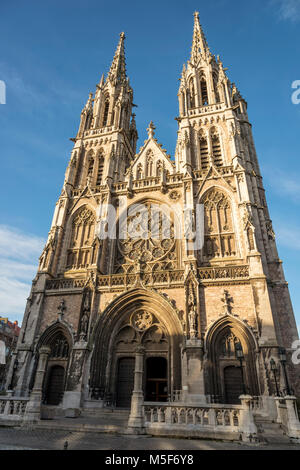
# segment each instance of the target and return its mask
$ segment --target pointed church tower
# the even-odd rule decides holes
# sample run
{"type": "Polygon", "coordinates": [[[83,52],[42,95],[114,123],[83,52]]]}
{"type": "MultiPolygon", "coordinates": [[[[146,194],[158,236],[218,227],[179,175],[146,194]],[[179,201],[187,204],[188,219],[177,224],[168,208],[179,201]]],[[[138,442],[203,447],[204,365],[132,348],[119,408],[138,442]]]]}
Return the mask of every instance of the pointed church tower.
{"type": "Polygon", "coordinates": [[[90,186],[95,187],[121,180],[136,151],[137,134],[134,117],[132,119],[133,97],[133,91],[130,85],[126,72],[124,41],[126,35],[122,32],[106,81],[103,76],[96,88],[95,97],[91,92],[88,101],[82,111],[79,129],[75,141],[73,152],[78,157],[76,168],[68,182],[75,189],[83,189],[89,179],[90,186]]]}
{"type": "MultiPolygon", "coordinates": [[[[278,364],[278,347],[284,347],[289,353],[289,370],[291,379],[299,388],[299,382],[291,358],[293,341],[297,340],[298,334],[288,289],[276,247],[275,236],[269,214],[250,123],[247,112],[247,104],[236,87],[228,78],[221,60],[211,53],[196,12],[194,16],[194,29],[190,60],[183,67],[178,95],[179,102],[178,135],[175,158],[177,171],[184,174],[186,206],[191,207],[195,215],[199,204],[204,208],[204,245],[198,252],[186,250],[186,260],[197,264],[199,272],[203,271],[202,266],[210,267],[204,276],[227,271],[230,281],[221,283],[226,294],[230,293],[238,317],[255,332],[260,362],[263,366],[257,383],[260,391],[275,390],[270,370],[269,360],[272,355],[278,364]],[[237,286],[236,280],[245,268],[248,288],[242,280],[237,286]],[[237,272],[232,276],[229,272],[230,268],[237,272]],[[247,309],[251,305],[254,316],[247,309]]],[[[209,289],[204,277],[200,283],[200,305],[199,322],[203,335],[208,336],[207,322],[217,321],[219,315],[209,303],[210,296],[222,297],[213,288],[209,289]]],[[[227,379],[223,372],[215,369],[208,372],[211,391],[224,390],[226,380],[230,381],[230,370],[227,379]]],[[[216,361],[215,351],[208,347],[207,352],[208,360],[216,361]]],[[[233,317],[226,314],[228,322],[233,317]]]]}

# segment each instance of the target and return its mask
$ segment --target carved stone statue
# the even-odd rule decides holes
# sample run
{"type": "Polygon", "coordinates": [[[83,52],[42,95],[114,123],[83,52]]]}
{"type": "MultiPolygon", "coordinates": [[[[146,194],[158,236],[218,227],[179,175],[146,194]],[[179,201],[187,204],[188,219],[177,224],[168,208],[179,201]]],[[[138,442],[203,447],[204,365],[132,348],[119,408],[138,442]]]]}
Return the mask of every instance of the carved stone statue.
{"type": "Polygon", "coordinates": [[[188,314],[189,324],[189,328],[190,336],[191,338],[195,338],[197,335],[197,314],[195,305],[193,305],[189,310],[188,314]]]}

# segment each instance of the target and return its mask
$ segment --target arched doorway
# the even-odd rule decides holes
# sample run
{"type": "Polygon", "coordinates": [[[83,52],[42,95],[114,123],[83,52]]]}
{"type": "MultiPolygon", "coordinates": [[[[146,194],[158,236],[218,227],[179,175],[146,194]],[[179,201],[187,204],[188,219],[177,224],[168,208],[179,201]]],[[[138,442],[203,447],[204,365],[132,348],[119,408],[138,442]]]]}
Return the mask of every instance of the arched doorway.
{"type": "Polygon", "coordinates": [[[122,357],[118,360],[117,375],[116,400],[116,406],[122,408],[130,408],[131,402],[131,398],[134,385],[134,377],[135,357],[122,357]]]}
{"type": "Polygon", "coordinates": [[[60,324],[48,328],[42,335],[38,349],[42,346],[47,345],[50,349],[45,374],[43,386],[43,404],[48,405],[59,405],[62,401],[66,384],[66,372],[68,369],[71,345],[71,339],[65,327],[60,324]]]}
{"type": "Polygon", "coordinates": [[[146,373],[145,396],[145,401],[167,401],[168,397],[168,379],[167,362],[166,358],[162,357],[148,357],[146,360],[146,373]]]}
{"type": "Polygon", "coordinates": [[[206,393],[210,395],[212,402],[221,403],[236,404],[240,403],[239,396],[245,393],[255,396],[259,395],[259,390],[256,367],[256,345],[255,340],[249,329],[238,320],[228,315],[214,323],[207,334],[206,341],[206,347],[208,354],[208,359],[206,367],[206,393]]]}
{"type": "MultiPolygon", "coordinates": [[[[109,305],[101,316],[94,330],[94,349],[91,362],[90,385],[91,391],[98,389],[103,390],[103,396],[111,396],[112,400],[117,406],[130,404],[128,397],[121,397],[130,384],[123,383],[123,368],[129,368],[133,377],[137,351],[140,347],[144,351],[143,372],[143,391],[146,392],[147,376],[147,359],[156,357],[165,358],[167,374],[167,384],[168,390],[159,390],[158,395],[171,395],[173,390],[181,389],[181,354],[180,345],[182,341],[182,326],[179,318],[165,298],[155,292],[141,288],[137,288],[122,294],[109,305]]],[[[159,379],[166,382],[165,376],[156,376],[151,373],[151,379],[159,379]]]]}
{"type": "Polygon", "coordinates": [[[65,370],[63,366],[55,365],[51,367],[49,373],[48,382],[45,395],[45,403],[49,405],[59,405],[62,399],[64,390],[64,384],[65,370]]]}

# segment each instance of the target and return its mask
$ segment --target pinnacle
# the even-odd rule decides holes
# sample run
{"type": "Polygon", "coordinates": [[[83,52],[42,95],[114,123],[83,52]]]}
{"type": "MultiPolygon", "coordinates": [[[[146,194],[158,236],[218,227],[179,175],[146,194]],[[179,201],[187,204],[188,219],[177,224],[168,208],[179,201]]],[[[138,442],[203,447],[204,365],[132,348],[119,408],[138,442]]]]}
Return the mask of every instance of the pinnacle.
{"type": "Polygon", "coordinates": [[[125,33],[121,31],[120,35],[120,39],[108,74],[108,79],[116,84],[118,82],[123,83],[127,80],[126,73],[125,54],[124,43],[125,37],[125,33]]]}
{"type": "Polygon", "coordinates": [[[201,58],[201,54],[207,55],[210,54],[209,48],[203,31],[199,20],[199,12],[195,11],[197,12],[194,12],[194,27],[192,47],[191,56],[191,62],[197,64],[200,58],[201,58]]]}

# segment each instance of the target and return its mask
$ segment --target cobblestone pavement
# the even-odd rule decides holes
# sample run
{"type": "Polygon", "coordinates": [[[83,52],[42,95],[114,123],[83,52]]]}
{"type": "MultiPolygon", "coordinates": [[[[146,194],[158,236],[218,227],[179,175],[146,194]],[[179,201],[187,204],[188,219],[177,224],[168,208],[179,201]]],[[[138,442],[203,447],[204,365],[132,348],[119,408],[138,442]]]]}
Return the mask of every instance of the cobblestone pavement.
{"type": "Polygon", "coordinates": [[[177,450],[276,450],[300,450],[300,444],[279,444],[256,445],[217,441],[162,438],[108,434],[103,434],[88,432],[74,432],[50,429],[52,430],[9,428],[0,428],[0,450],[63,450],[65,442],[68,441],[68,450],[177,450]]]}

